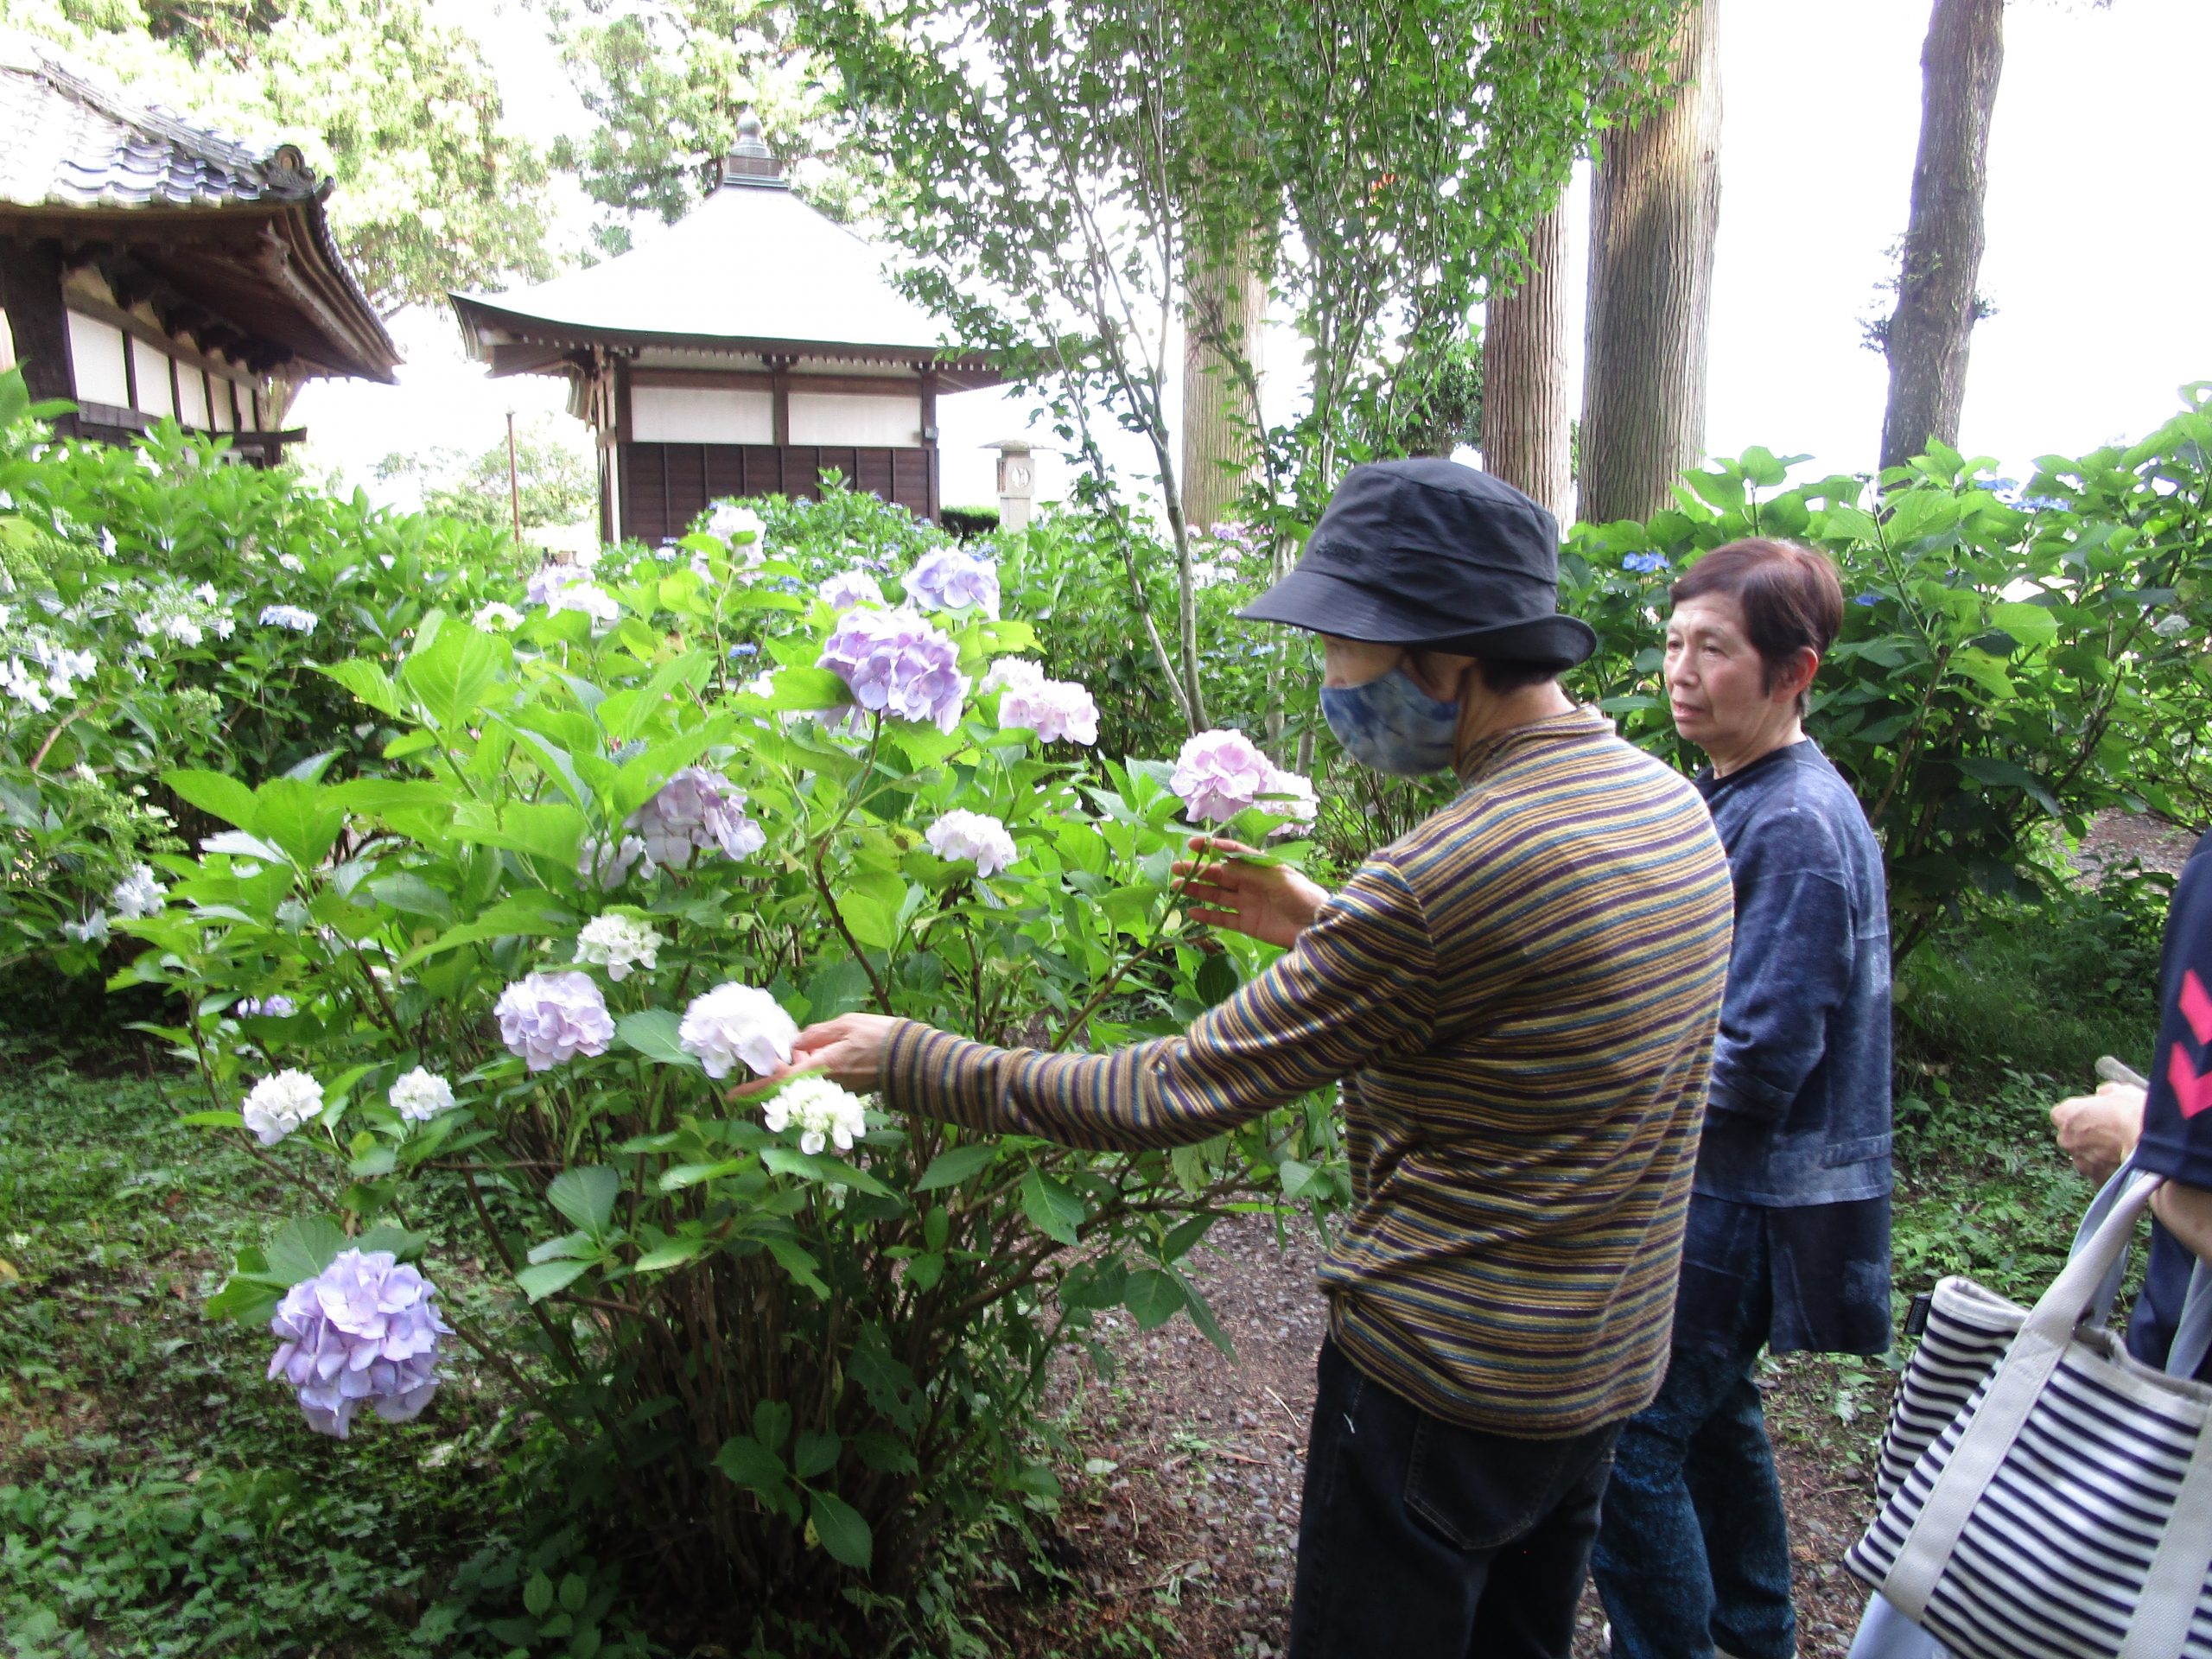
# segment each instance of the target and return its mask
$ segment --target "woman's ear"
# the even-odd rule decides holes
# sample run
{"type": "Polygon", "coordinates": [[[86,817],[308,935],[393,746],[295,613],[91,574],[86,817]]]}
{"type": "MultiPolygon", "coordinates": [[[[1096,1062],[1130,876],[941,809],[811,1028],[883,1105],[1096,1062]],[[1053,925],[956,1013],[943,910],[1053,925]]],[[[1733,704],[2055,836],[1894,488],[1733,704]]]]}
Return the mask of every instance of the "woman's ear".
{"type": "Polygon", "coordinates": [[[1811,646],[1800,646],[1785,664],[1777,677],[1776,691],[1794,701],[1806,694],[1821,665],[1821,657],[1811,646]]]}
{"type": "Polygon", "coordinates": [[[1477,667],[1477,660],[1468,655],[1416,649],[1408,652],[1405,664],[1407,673],[1424,693],[1438,702],[1465,702],[1469,693],[1467,674],[1477,667]]]}

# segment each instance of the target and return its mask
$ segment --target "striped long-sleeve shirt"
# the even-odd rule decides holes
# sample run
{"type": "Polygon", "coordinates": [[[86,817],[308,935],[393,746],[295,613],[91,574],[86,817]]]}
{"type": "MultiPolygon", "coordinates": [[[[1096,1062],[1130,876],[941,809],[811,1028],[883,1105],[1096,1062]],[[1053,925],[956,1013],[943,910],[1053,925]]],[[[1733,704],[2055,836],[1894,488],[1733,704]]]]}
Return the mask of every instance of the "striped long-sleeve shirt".
{"type": "Polygon", "coordinates": [[[1704,804],[1686,780],[1618,738],[1600,715],[1582,709],[1495,735],[1466,761],[1457,800],[1363,863],[1282,958],[1179,1036],[1094,1057],[995,1049],[905,1021],[893,1030],[880,1080],[886,1103],[986,1131],[1022,1133],[1097,1150],[1199,1141],[1327,1083],[1342,1079],[1356,1210],[1321,1269],[1336,1341],[1356,1366],[1438,1418],[1534,1439],[1570,1434],[1638,1411],[1655,1395],[1668,1345],[1683,1222],[1732,931],[1729,871],[1704,804]]]}

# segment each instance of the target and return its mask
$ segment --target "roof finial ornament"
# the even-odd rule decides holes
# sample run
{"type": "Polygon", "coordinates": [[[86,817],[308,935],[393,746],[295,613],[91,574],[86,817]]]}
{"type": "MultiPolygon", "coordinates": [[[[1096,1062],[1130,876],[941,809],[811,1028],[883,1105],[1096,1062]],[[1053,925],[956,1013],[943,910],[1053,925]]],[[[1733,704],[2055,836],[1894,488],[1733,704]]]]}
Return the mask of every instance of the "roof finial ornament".
{"type": "Polygon", "coordinates": [[[765,139],[760,121],[756,113],[748,108],[739,117],[735,143],[721,164],[718,185],[721,187],[737,186],[787,188],[782,170],[765,139]]]}

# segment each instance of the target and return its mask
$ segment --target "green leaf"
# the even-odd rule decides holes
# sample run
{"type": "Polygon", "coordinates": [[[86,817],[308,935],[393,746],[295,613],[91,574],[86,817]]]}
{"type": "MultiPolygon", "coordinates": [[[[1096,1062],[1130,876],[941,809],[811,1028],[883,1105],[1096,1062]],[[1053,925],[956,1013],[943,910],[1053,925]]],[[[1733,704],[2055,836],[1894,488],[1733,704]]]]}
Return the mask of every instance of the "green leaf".
{"type": "Polygon", "coordinates": [[[808,981],[804,992],[808,1004],[808,1020],[819,1024],[842,1014],[868,1007],[872,990],[865,967],[849,955],[824,966],[808,981]]]}
{"type": "Polygon", "coordinates": [[[255,794],[248,785],[226,775],[212,772],[180,770],[163,772],[161,779],[177,797],[200,810],[244,830],[252,830],[255,811],[255,794]]]}
{"type": "Polygon", "coordinates": [[[842,1452],[842,1441],[836,1433],[809,1430],[799,1433],[793,1448],[791,1465],[794,1474],[802,1480],[815,1478],[835,1467],[842,1452]]]}
{"type": "Polygon", "coordinates": [[[885,903],[878,894],[855,887],[850,887],[836,895],[838,912],[855,941],[865,949],[888,951],[896,943],[899,932],[898,906],[885,903]]]}
{"type": "Polygon", "coordinates": [[[543,1571],[532,1573],[524,1587],[524,1602],[526,1611],[533,1616],[541,1618],[547,1614],[553,1604],[555,1592],[551,1580],[543,1571]]]}
{"type": "Polygon", "coordinates": [[[2058,632],[2058,620],[2049,608],[2031,603],[2005,601],[1992,607],[1992,619],[1995,625],[2012,635],[2020,645],[2029,647],[2045,645],[2056,639],[2058,632]]]}
{"type": "Polygon", "coordinates": [[[565,1170],[553,1179],[547,1191],[547,1201],[560,1213],[576,1226],[595,1236],[604,1232],[620,1189],[620,1177],[615,1170],[603,1166],[588,1166],[565,1170]]]}
{"type": "Polygon", "coordinates": [[[865,1465],[880,1472],[893,1474],[912,1474],[918,1471],[918,1465],[908,1447],[894,1437],[884,1432],[871,1430],[855,1435],[851,1442],[855,1453],[865,1465]]]}
{"type": "Polygon", "coordinates": [[[737,1484],[757,1491],[781,1486],[786,1478],[785,1465],[777,1452],[752,1435],[736,1435],[727,1440],[715,1459],[715,1465],[737,1484]]]}
{"type": "Polygon", "coordinates": [[[821,668],[786,667],[775,673],[769,708],[778,711],[810,711],[851,704],[854,696],[846,683],[835,673],[821,668]]]}
{"type": "Polygon", "coordinates": [[[810,1494],[810,1516],[815,1532],[830,1554],[844,1566],[864,1571],[869,1567],[872,1555],[872,1535],[867,1522],[848,1503],[830,1493],[817,1492],[810,1494]]]}
{"type": "Polygon", "coordinates": [[[830,1287],[819,1276],[819,1262],[812,1254],[792,1240],[772,1236],[766,1242],[770,1253],[794,1281],[821,1300],[827,1300],[830,1294],[830,1287]]]}
{"type": "Polygon", "coordinates": [[[245,1276],[234,1275],[203,1306],[208,1319],[233,1320],[245,1325],[263,1327],[274,1317],[283,1294],[273,1286],[245,1276]]]}
{"type": "Polygon", "coordinates": [[[512,802],[497,810],[486,804],[462,802],[451,810],[454,832],[464,840],[543,858],[568,870],[574,870],[588,823],[578,808],[561,802],[512,802]]]}
{"type": "Polygon", "coordinates": [[[281,1227],[269,1245],[267,1255],[269,1274],[293,1286],[321,1274],[347,1245],[343,1230],[327,1217],[317,1216],[296,1219],[281,1227]]]}
{"type": "Polygon", "coordinates": [[[1084,1202],[1063,1184],[1033,1167],[1020,1186],[1023,1209],[1033,1224],[1041,1231],[1062,1243],[1072,1246],[1077,1242],[1077,1230],[1085,1215],[1084,1202]]]}
{"type": "Polygon", "coordinates": [[[1195,987],[1201,1000],[1210,1007],[1221,1003],[1234,995],[1240,987],[1241,980],[1234,960],[1225,950],[1205,958],[1196,977],[1195,987]]]}
{"type": "Polygon", "coordinates": [[[345,809],[328,798],[330,791],[321,785],[291,779],[276,779],[263,783],[256,792],[253,820],[248,827],[256,836],[279,847],[300,868],[311,870],[322,864],[345,824],[345,809]]]}
{"type": "Polygon", "coordinates": [[[1278,1177],[1286,1198],[1296,1199],[1312,1182],[1318,1172],[1315,1166],[1286,1157],[1278,1166],[1278,1177]]]}
{"type": "Polygon", "coordinates": [[[712,1163],[688,1163],[674,1166],[664,1171],[658,1179],[658,1191],[671,1192],[739,1173],[746,1168],[750,1161],[749,1158],[741,1157],[712,1163]]]}
{"type": "Polygon", "coordinates": [[[756,1407],[753,1424],[754,1438],[761,1444],[772,1450],[780,1448],[790,1435],[793,1417],[791,1407],[781,1401],[762,1400],[756,1407]]]}
{"type": "Polygon", "coordinates": [[[1194,1324],[1216,1348],[1232,1361],[1236,1357],[1233,1343],[1202,1294],[1178,1267],[1167,1269],[1175,1277],[1184,1294],[1186,1308],[1194,1324]]]}
{"type": "Polygon", "coordinates": [[[880,1180],[863,1170],[826,1154],[810,1154],[782,1147],[769,1147],[760,1154],[763,1163],[775,1173],[830,1184],[842,1184],[880,1198],[895,1196],[880,1180]]]}
{"type": "Polygon", "coordinates": [[[1185,1299],[1177,1278],[1162,1269],[1147,1268],[1130,1274],[1123,1301],[1143,1331],[1150,1331],[1165,1323],[1185,1306],[1185,1299]]]}
{"type": "Polygon", "coordinates": [[[402,665],[399,679],[449,739],[475,720],[485,699],[512,661],[512,650],[505,642],[448,618],[402,665]]]}
{"type": "Polygon", "coordinates": [[[687,1236],[672,1240],[639,1256],[634,1265],[634,1270],[640,1273],[668,1270],[695,1260],[707,1250],[709,1243],[704,1238],[687,1236]]]}
{"type": "Polygon", "coordinates": [[[524,1289],[530,1301],[535,1303],[563,1289],[589,1268],[592,1263],[578,1261],[556,1261],[523,1268],[516,1275],[517,1283],[524,1289]]]}
{"type": "Polygon", "coordinates": [[[936,1156],[912,1190],[919,1193],[960,1184],[991,1164],[1000,1156],[1004,1147],[998,1142],[968,1144],[946,1150],[936,1156]]]}
{"type": "Polygon", "coordinates": [[[616,1021],[616,1037],[623,1046],[658,1064],[702,1070],[699,1058],[682,1049],[678,1036],[682,1016],[671,1009],[650,1009],[623,1015],[616,1021]]]}
{"type": "Polygon", "coordinates": [[[208,1110],[184,1114],[176,1120],[181,1126],[233,1128],[245,1127],[242,1113],[236,1110],[208,1110]]]}
{"type": "Polygon", "coordinates": [[[397,718],[404,709],[397,689],[381,664],[368,658],[356,658],[337,664],[316,665],[316,671],[346,688],[359,701],[383,714],[397,718]]]}

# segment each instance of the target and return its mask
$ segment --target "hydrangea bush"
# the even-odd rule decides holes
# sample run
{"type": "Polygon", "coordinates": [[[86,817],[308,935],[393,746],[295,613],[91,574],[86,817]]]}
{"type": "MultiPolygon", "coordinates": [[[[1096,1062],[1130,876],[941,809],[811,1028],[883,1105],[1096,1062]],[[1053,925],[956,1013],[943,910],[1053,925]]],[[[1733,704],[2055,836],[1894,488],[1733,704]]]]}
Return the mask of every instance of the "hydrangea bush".
{"type": "Polygon", "coordinates": [[[13,370],[0,372],[0,965],[35,957],[80,975],[99,967],[113,920],[141,914],[155,894],[137,876],[148,856],[218,828],[160,785],[162,770],[200,765],[255,783],[304,763],[343,773],[372,763],[391,730],[312,665],[361,653],[395,666],[408,635],[434,603],[473,613],[473,595],[510,586],[504,537],[321,496],[288,473],[222,463],[221,446],[163,423],[133,450],[87,442],[49,442],[13,370]]]}
{"type": "Polygon", "coordinates": [[[1101,757],[1087,690],[1013,664],[1038,641],[1025,620],[992,616],[996,577],[914,546],[794,540],[775,509],[660,550],[607,554],[590,574],[613,620],[562,602],[561,582],[425,615],[403,656],[333,658],[323,670],[386,739],[381,775],[340,779],[312,766],[252,785],[207,767],[171,772],[166,785],[214,823],[194,855],[156,856],[161,906],[113,926],[143,942],[124,979],[175,988],[188,1016],[166,1032],[204,1075],[210,1132],[248,1135],[319,1200],[238,1262],[216,1309],[263,1325],[312,1428],[342,1433],[359,1402],[404,1421],[461,1350],[506,1376],[567,1442],[565,1484],[736,1641],[794,1610],[832,1624],[907,1593],[947,1532],[1054,1497],[1029,1406],[1046,1357],[1117,1307],[1149,1329],[1184,1311],[1222,1341],[1184,1262],[1225,1205],[1340,1199],[1332,1102],[1318,1096],[1199,1147],[1103,1157],[895,1117],[816,1077],[750,1099],[727,1092],[785,1060],[800,1023],[860,1007],[908,1015],[1004,1043],[1102,1045],[1180,1027],[1274,956],[1244,938],[1198,937],[1170,868],[1200,827],[1261,841],[1295,821],[1297,802],[1216,733],[1205,788],[1178,795],[1172,760],[1101,757]],[[421,1255],[437,1205],[477,1218],[476,1255],[507,1312],[448,1294],[455,1264],[421,1255]]]}

